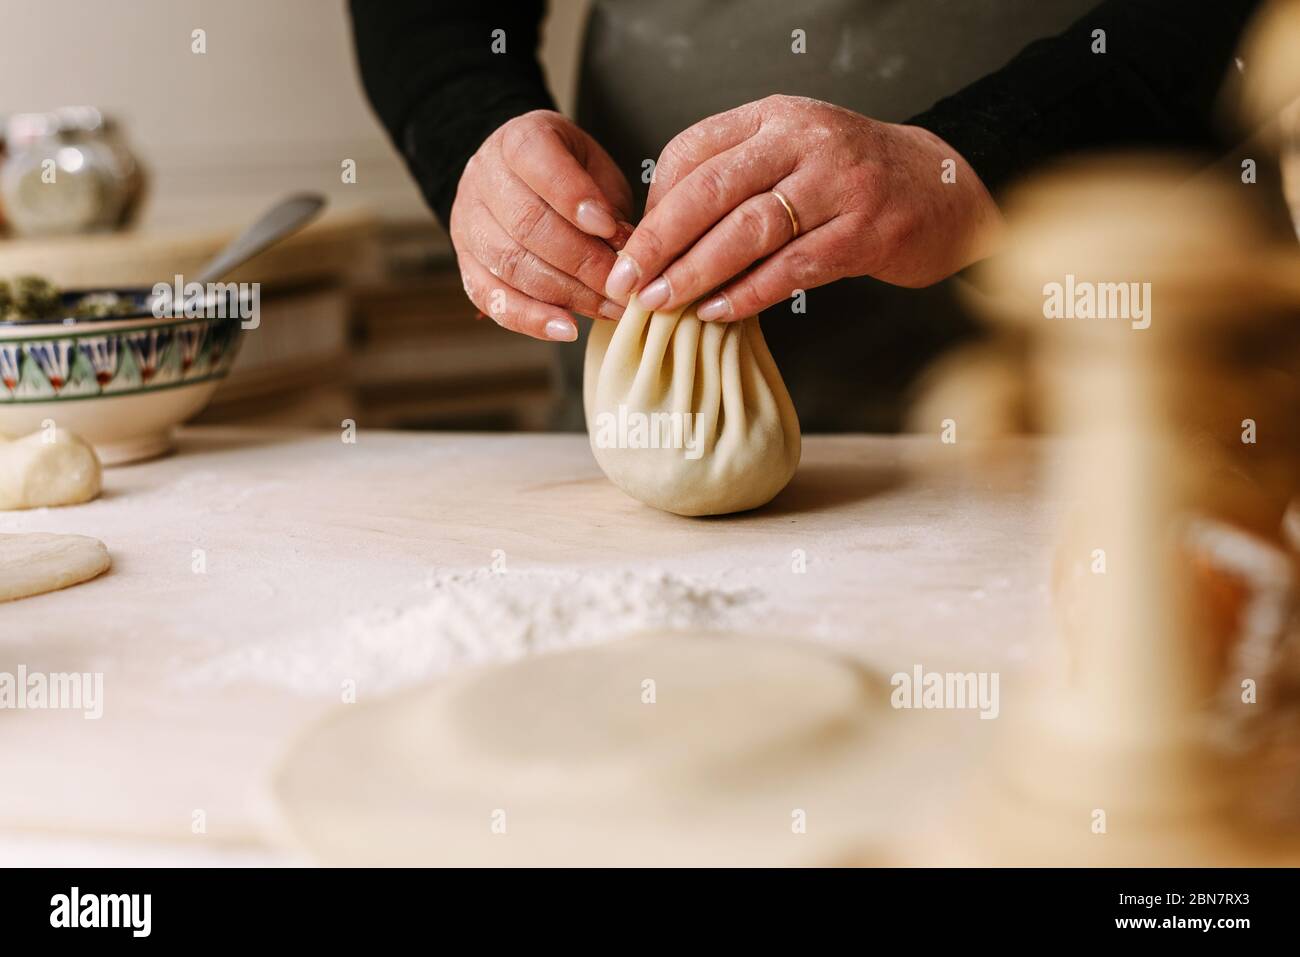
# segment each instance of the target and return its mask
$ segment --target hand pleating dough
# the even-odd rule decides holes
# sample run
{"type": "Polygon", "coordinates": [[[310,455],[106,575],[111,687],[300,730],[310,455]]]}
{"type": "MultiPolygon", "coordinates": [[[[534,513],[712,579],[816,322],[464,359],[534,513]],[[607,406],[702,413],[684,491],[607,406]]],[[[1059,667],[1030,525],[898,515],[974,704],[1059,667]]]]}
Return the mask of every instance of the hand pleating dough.
{"type": "Polygon", "coordinates": [[[682,310],[652,313],[641,308],[634,297],[618,322],[595,321],[588,341],[584,375],[584,403],[589,437],[595,458],[610,480],[630,495],[654,507],[687,516],[722,514],[755,508],[769,502],[792,478],[800,457],[801,440],[796,412],[755,317],[728,323],[699,321],[693,304],[682,310]]]}
{"type": "Polygon", "coordinates": [[[101,491],[101,465],[92,447],[76,435],[60,429],[49,433],[41,431],[13,441],[0,440],[0,510],[20,509],[77,504],[91,500],[101,491]]]}

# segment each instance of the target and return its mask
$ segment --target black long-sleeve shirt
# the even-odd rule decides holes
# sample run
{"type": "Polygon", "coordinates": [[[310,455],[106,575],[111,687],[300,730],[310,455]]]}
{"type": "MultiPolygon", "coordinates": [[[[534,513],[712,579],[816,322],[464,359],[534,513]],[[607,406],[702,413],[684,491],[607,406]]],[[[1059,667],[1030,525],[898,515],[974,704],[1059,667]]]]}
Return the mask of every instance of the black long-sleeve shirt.
{"type": "Polygon", "coordinates": [[[911,121],[936,133],[959,151],[993,191],[1037,164],[1074,150],[1112,147],[1167,147],[1213,151],[1221,145],[1215,122],[1215,104],[1244,27],[1259,4],[1258,0],[1108,0],[1061,34],[1029,45],[1002,69],[953,94],[911,121]],[[1093,52],[1094,31],[1104,31],[1105,53],[1093,52]]]}
{"type": "MultiPolygon", "coordinates": [[[[1062,33],[1031,44],[999,70],[944,99],[908,122],[928,128],[956,148],[993,191],[1042,161],[1074,150],[1116,146],[1156,146],[1204,149],[1215,148],[1214,104],[1240,35],[1260,0],[1108,0],[1062,33]],[[1095,30],[1105,32],[1105,53],[1093,52],[1095,30]]],[[[463,166],[485,138],[506,120],[535,108],[554,108],[536,56],[543,0],[444,5],[427,0],[350,0],[359,62],[367,94],[439,219],[446,225],[463,166]],[[491,49],[495,30],[505,44],[505,53],[491,49]]]]}
{"type": "Polygon", "coordinates": [[[512,0],[508,2],[439,3],[434,0],[350,0],[359,68],[368,97],[397,148],[402,153],[425,198],[444,225],[448,224],[459,179],[470,157],[493,131],[511,118],[536,109],[554,109],[537,56],[540,23],[546,9],[543,0],[512,0]],[[503,31],[504,52],[493,52],[491,46],[495,30],[503,31]]]}

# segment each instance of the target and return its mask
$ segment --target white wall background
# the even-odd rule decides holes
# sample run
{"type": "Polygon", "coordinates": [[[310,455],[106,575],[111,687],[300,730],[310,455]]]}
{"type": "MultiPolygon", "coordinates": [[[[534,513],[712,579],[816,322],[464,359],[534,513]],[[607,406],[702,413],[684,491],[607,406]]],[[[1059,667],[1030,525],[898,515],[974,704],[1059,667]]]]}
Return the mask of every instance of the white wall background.
{"type": "MultiPolygon", "coordinates": [[[[117,116],[152,173],[151,201],[145,215],[152,220],[170,220],[197,210],[217,210],[258,203],[283,191],[306,188],[325,189],[345,205],[362,203],[392,218],[426,218],[427,212],[365,101],[356,70],[344,0],[0,0],[0,113],[47,109],[66,104],[93,104],[117,116]],[[358,161],[358,185],[344,188],[339,182],[340,162],[346,157],[358,161]],[[191,32],[198,27],[207,31],[207,54],[191,53],[191,32]]],[[[578,41],[589,0],[552,0],[543,49],[543,62],[562,108],[571,103],[578,41]]]]}

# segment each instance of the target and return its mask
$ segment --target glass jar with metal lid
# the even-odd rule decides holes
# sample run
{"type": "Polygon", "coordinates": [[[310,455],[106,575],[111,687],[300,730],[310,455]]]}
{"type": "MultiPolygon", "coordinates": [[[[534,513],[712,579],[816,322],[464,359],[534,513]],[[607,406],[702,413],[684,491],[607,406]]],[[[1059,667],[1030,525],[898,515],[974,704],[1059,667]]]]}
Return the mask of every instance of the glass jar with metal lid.
{"type": "Polygon", "coordinates": [[[112,230],[126,223],[134,209],[141,190],[142,176],[138,162],[119,135],[114,124],[95,107],[67,107],[52,112],[14,114],[5,123],[6,156],[0,171],[0,200],[13,230],[20,235],[51,235],[112,230]]]}

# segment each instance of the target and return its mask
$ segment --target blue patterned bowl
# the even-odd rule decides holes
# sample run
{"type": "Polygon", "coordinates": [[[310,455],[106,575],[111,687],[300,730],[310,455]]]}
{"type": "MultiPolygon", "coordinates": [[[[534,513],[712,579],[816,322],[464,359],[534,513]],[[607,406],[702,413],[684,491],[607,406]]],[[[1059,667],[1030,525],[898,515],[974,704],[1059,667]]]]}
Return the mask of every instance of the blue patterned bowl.
{"type": "MultiPolygon", "coordinates": [[[[32,433],[49,420],[91,442],[106,466],[165,454],[171,447],[171,429],[203,408],[234,361],[240,342],[240,320],[237,308],[225,309],[225,318],[156,318],[151,311],[150,290],[113,290],[135,306],[130,314],[103,318],[74,317],[38,322],[0,322],[0,434],[12,438],[32,433]]],[[[63,294],[67,308],[87,293],[83,290],[63,294]]]]}

